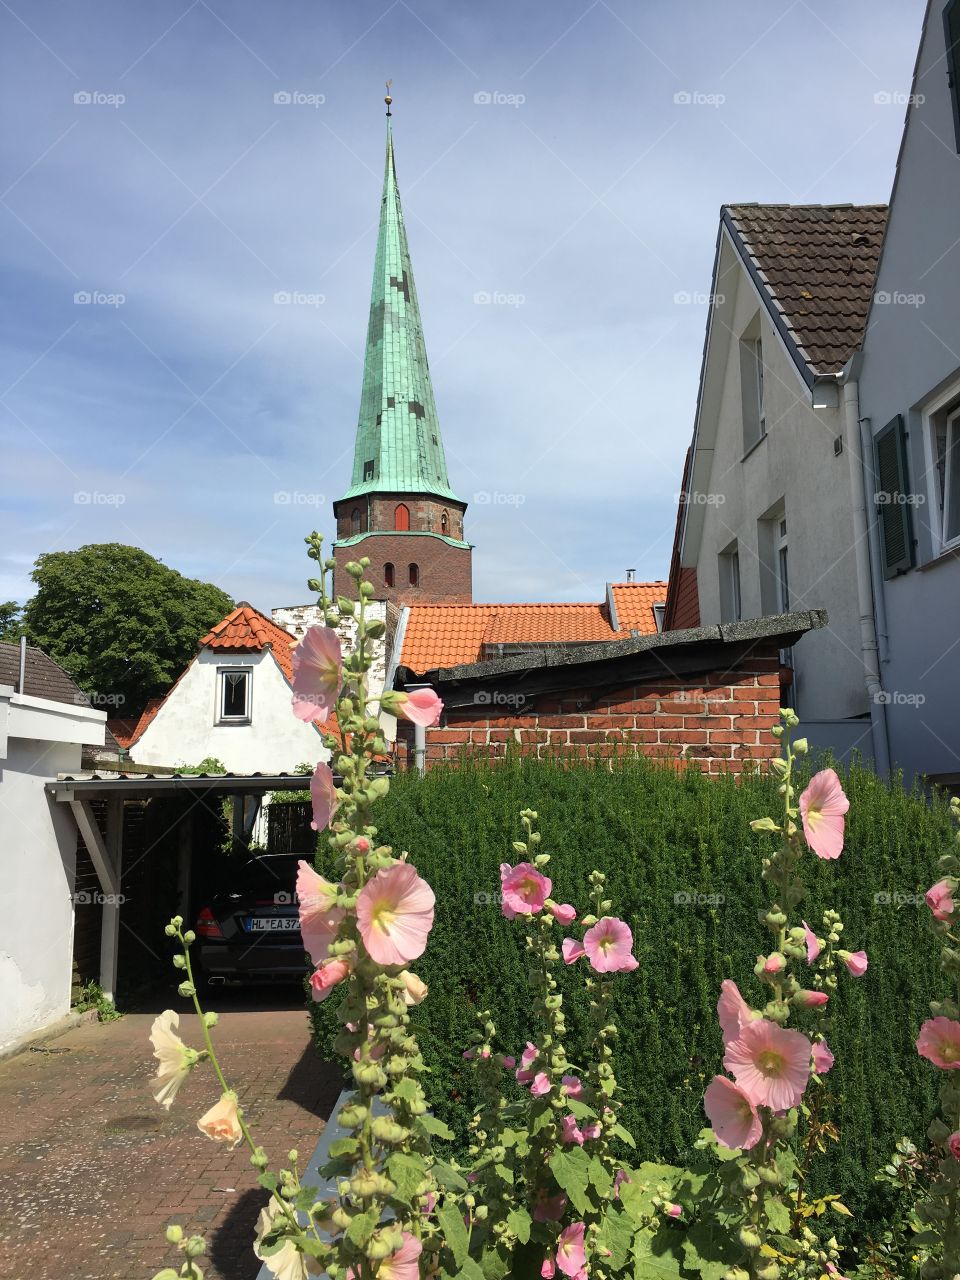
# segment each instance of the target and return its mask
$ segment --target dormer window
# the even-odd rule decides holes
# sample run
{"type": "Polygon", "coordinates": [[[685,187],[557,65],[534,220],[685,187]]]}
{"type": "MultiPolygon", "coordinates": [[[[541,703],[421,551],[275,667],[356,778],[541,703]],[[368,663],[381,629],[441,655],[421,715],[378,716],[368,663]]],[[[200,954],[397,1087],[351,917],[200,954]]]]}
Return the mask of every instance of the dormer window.
{"type": "Polygon", "coordinates": [[[364,482],[372,481],[374,479],[375,465],[375,460],[368,460],[364,462],[364,469],[363,476],[364,482]]]}
{"type": "Polygon", "coordinates": [[[218,714],[217,719],[219,723],[249,723],[251,718],[252,672],[248,669],[218,669],[218,714]]]}

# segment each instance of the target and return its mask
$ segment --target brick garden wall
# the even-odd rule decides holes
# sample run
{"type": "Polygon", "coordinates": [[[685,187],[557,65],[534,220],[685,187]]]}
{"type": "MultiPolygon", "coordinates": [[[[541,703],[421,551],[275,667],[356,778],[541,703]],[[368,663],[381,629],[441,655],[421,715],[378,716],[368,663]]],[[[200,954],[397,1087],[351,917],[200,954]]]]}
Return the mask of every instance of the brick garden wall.
{"type": "MultiPolygon", "coordinates": [[[[426,730],[427,766],[456,761],[463,752],[501,759],[510,747],[544,756],[552,754],[613,756],[626,750],[657,758],[694,761],[707,773],[740,772],[746,762],[765,760],[779,753],[769,729],[777,722],[780,703],[777,657],[750,657],[731,671],[646,681],[601,694],[589,689],[566,692],[559,696],[541,697],[529,709],[511,692],[512,706],[497,705],[497,694],[490,691],[491,703],[445,710],[443,726],[426,730]]],[[[402,740],[398,738],[398,766],[412,765],[412,727],[401,725],[402,740]]]]}

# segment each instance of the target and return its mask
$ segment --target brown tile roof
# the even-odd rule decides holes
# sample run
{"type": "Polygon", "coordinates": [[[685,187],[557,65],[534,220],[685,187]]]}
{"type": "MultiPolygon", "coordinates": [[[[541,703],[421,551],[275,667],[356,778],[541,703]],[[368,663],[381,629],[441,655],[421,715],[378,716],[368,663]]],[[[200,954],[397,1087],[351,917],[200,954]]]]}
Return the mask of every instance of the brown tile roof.
{"type": "Polygon", "coordinates": [[[651,604],[665,599],[666,583],[614,584],[619,596],[617,608],[621,631],[613,630],[605,603],[526,603],[455,605],[410,605],[399,663],[417,673],[481,661],[484,645],[555,645],[603,642],[625,637],[634,629],[648,635],[657,632],[651,604]],[[625,617],[621,617],[619,598],[624,600],[625,617]]]}
{"type": "MultiPolygon", "coordinates": [[[[87,706],[92,705],[88,697],[56,662],[39,649],[27,646],[24,692],[26,696],[41,698],[64,704],[87,706]]],[[[19,681],[20,649],[16,644],[0,643],[0,685],[18,686],[19,681]]]]}
{"type": "Polygon", "coordinates": [[[759,282],[804,362],[817,374],[837,373],[862,344],[888,210],[885,205],[784,205],[732,204],[724,207],[725,215],[759,277],[759,282]]]}

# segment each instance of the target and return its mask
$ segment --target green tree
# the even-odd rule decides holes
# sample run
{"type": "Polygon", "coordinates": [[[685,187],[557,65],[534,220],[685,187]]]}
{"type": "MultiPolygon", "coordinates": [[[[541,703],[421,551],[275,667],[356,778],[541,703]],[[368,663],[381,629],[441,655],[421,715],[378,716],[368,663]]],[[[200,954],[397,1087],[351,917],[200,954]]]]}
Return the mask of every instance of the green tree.
{"type": "Polygon", "coordinates": [[[45,553],[38,557],[32,575],[38,591],[24,609],[23,624],[30,642],[45,651],[66,670],[85,691],[112,700],[104,705],[115,708],[115,714],[136,715],[150,697],[162,695],[196,652],[200,638],[234,607],[230,598],[216,586],[183,576],[140,549],[116,543],[86,545],[74,551],[45,553]]]}
{"type": "Polygon", "coordinates": [[[21,619],[22,609],[18,602],[12,600],[0,603],[0,642],[9,643],[18,642],[22,631],[22,623],[21,619]]]}

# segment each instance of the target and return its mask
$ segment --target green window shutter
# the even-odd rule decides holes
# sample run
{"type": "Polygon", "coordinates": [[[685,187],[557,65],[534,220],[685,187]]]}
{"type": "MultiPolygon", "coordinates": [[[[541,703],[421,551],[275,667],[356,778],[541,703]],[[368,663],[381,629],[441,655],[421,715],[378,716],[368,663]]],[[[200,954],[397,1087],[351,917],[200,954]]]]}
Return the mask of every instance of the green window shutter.
{"type": "Polygon", "coordinates": [[[906,571],[913,566],[913,545],[906,463],[906,437],[902,415],[897,415],[876,436],[874,441],[877,488],[875,500],[879,516],[884,573],[887,578],[906,571]]]}
{"type": "Polygon", "coordinates": [[[950,89],[957,147],[960,152],[960,0],[949,0],[943,11],[943,19],[945,39],[948,83],[950,89]]]}

